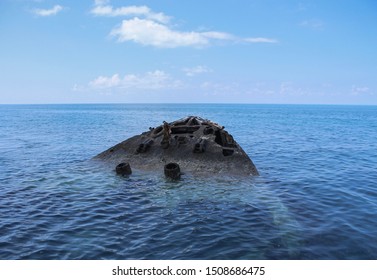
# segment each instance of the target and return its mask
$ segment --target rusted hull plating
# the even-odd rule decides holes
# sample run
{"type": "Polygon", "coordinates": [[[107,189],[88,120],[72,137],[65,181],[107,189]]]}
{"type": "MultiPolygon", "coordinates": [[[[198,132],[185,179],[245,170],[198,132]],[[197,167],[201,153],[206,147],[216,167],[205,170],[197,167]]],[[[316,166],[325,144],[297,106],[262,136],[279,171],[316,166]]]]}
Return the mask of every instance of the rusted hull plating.
{"type": "Polygon", "coordinates": [[[164,170],[164,165],[170,162],[174,162],[180,165],[182,173],[187,173],[200,174],[210,176],[217,174],[238,175],[258,175],[258,171],[249,157],[228,132],[221,126],[211,121],[194,116],[190,116],[170,123],[165,122],[161,125],[148,131],[130,138],[99,154],[94,158],[103,160],[115,165],[123,162],[127,162],[134,168],[147,171],[164,170]]]}

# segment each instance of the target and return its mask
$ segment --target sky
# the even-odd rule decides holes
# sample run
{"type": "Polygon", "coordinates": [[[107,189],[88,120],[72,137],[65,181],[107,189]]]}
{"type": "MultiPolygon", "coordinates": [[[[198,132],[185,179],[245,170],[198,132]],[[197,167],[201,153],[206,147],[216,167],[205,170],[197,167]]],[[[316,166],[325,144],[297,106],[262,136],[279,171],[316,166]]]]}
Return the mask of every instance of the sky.
{"type": "Polygon", "coordinates": [[[307,0],[216,0],[144,0],[0,0],[0,104],[100,103],[237,103],[298,104],[350,104],[377,105],[377,0],[307,0]]]}

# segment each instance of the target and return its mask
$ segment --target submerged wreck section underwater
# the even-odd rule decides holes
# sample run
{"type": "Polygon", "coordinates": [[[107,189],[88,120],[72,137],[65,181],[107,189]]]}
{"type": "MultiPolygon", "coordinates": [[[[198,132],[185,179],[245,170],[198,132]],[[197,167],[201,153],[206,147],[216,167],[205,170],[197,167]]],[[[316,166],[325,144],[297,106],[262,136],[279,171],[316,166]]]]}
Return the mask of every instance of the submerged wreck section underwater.
{"type": "Polygon", "coordinates": [[[232,175],[258,175],[258,171],[249,157],[228,132],[223,127],[209,120],[206,120],[196,116],[191,116],[168,123],[164,121],[163,124],[155,128],[150,127],[148,131],[130,138],[97,155],[94,159],[100,159],[114,165],[114,168],[119,164],[126,162],[136,169],[150,171],[157,171],[164,170],[164,167],[170,163],[175,163],[179,165],[180,169],[183,173],[190,173],[199,175],[212,176],[217,174],[232,175]]]}

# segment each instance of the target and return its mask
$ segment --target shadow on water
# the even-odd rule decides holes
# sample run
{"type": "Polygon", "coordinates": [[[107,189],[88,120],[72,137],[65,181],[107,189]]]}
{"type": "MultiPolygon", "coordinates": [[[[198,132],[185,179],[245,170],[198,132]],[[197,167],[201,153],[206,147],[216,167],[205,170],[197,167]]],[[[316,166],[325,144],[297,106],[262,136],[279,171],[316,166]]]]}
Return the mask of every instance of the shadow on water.
{"type": "Polygon", "coordinates": [[[302,227],[288,207],[274,190],[275,187],[282,183],[278,181],[269,181],[262,177],[260,177],[256,179],[256,189],[253,195],[255,195],[257,200],[263,201],[268,208],[271,214],[273,224],[278,228],[278,235],[273,242],[273,246],[277,248],[276,252],[277,253],[266,257],[269,258],[281,258],[298,259],[300,258],[302,242],[302,233],[301,231],[302,227]]]}
{"type": "MultiPolygon", "coordinates": [[[[139,252],[126,252],[131,255],[136,253],[137,257],[146,258],[163,258],[186,259],[198,258],[209,259],[294,259],[299,257],[300,251],[299,231],[300,226],[283,202],[274,191],[274,185],[261,177],[243,179],[227,177],[205,178],[198,178],[188,175],[183,176],[180,181],[167,180],[161,174],[153,174],[148,183],[141,183],[142,189],[148,191],[139,196],[148,197],[149,202],[158,212],[153,213],[156,226],[153,231],[160,232],[159,239],[153,238],[153,245],[154,251],[144,255],[139,252]]],[[[149,204],[144,210],[147,215],[149,204]]],[[[129,183],[129,177],[124,181],[129,183]]],[[[148,235],[147,228],[144,235],[148,235]]]]}

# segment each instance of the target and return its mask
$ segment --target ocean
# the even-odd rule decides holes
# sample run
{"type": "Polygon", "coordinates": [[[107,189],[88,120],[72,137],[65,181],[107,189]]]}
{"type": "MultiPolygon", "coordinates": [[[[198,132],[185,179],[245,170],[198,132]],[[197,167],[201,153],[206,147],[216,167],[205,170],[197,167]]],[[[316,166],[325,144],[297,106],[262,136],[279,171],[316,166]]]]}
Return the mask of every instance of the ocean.
{"type": "Polygon", "coordinates": [[[183,104],[102,104],[98,105],[0,105],[0,259],[272,259],[377,259],[377,106],[287,105],[183,104]],[[177,182],[166,180],[161,169],[151,173],[136,171],[129,177],[117,176],[112,167],[91,159],[97,154],[130,137],[162,124],[164,120],[170,122],[189,115],[196,115],[223,125],[251,158],[259,171],[260,177],[239,178],[210,174],[205,179],[186,174],[177,182]]]}

